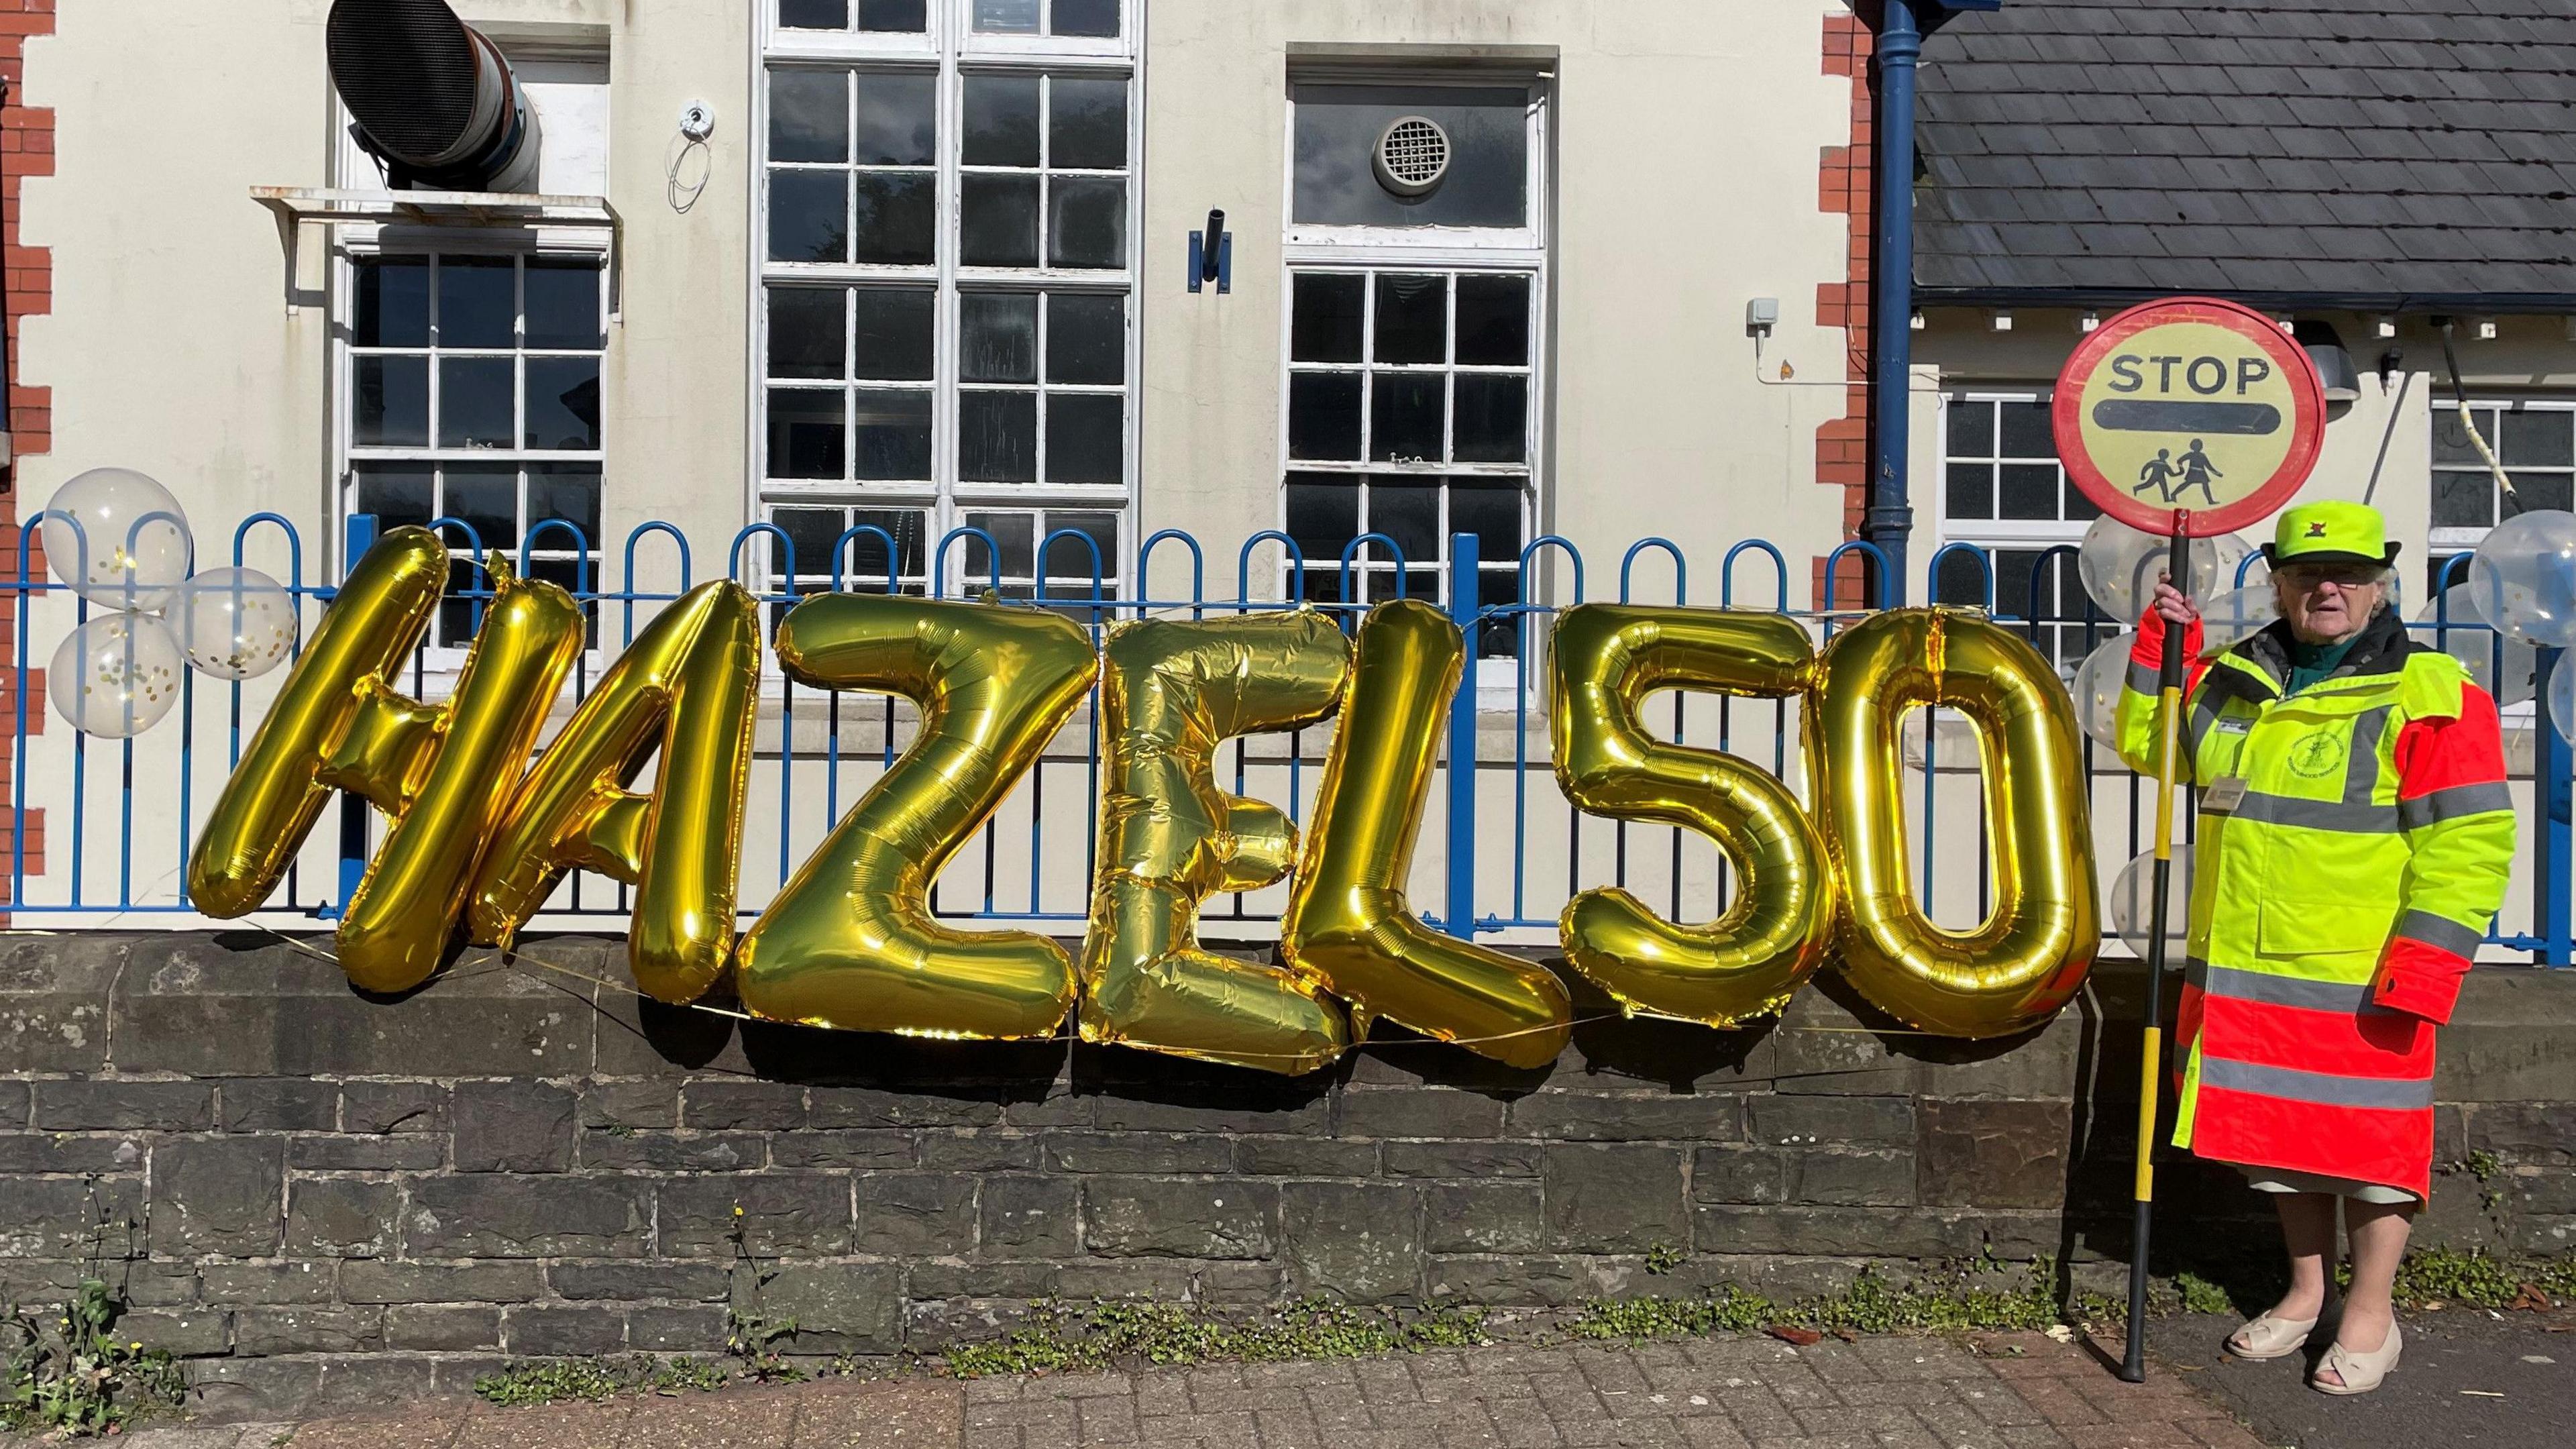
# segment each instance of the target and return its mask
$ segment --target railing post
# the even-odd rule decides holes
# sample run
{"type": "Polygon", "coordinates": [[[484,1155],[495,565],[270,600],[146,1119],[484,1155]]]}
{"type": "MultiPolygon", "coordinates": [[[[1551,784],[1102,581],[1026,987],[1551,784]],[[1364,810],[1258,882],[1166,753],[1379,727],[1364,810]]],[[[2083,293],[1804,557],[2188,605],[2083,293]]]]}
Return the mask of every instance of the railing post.
{"type": "Polygon", "coordinates": [[[1450,717],[1448,789],[1447,896],[1446,932],[1461,939],[1472,939],[1474,931],[1473,899],[1476,861],[1476,790],[1479,579],[1479,539],[1472,533],[1452,534],[1448,612],[1463,634],[1464,662],[1450,717]]]}
{"type": "Polygon", "coordinates": [[[2576,818],[2576,754],[2550,718],[2546,705],[2556,670],[2571,667],[2565,650],[2540,649],[2537,656],[2534,768],[2534,794],[2537,822],[2535,902],[2538,916],[2535,933],[2544,942],[2537,964],[2556,966],[2576,965],[2576,942],[2571,939],[2571,863],[2576,861],[2576,849],[2571,849],[2571,818],[2576,818]]]}
{"type": "MultiPolygon", "coordinates": [[[[344,793],[340,803],[340,835],[337,892],[333,902],[325,907],[322,914],[334,918],[344,913],[363,879],[368,861],[370,832],[367,802],[354,793],[344,793]]],[[[351,513],[347,518],[340,578],[344,581],[377,540],[377,516],[365,513],[351,513]]]]}

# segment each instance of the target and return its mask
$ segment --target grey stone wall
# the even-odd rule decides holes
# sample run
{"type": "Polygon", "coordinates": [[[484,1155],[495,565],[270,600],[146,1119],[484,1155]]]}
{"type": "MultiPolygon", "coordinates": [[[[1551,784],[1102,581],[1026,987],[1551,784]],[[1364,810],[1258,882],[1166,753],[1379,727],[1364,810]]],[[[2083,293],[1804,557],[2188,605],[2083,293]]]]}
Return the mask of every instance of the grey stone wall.
{"type": "MultiPolygon", "coordinates": [[[[134,1303],[133,1336],[187,1355],[210,1409],[248,1414],[460,1388],[507,1356],[719,1350],[727,1313],[764,1276],[762,1312],[796,1320],[795,1353],[878,1356],[990,1332],[1030,1297],[1146,1294],[1236,1304],[1325,1292],[1368,1303],[1548,1304],[1730,1280],[1784,1294],[1824,1287],[1872,1261],[2047,1255],[2104,1270],[2126,1254],[2140,976],[2105,965],[2080,1003],[2029,1037],[1979,1045],[1899,1033],[1828,979],[1763,1028],[1731,1034],[1650,1021],[1593,1021],[1549,1070],[1516,1072],[1439,1044],[1393,1041],[1297,1083],[1071,1043],[944,1044],[755,1024],[637,1001],[623,983],[621,942],[558,938],[530,945],[547,967],[468,963],[399,1001],[354,993],[326,956],[267,936],[0,937],[0,1287],[41,1305],[102,1254],[134,1303]],[[1684,1255],[1663,1277],[1644,1273],[1659,1249],[1684,1255]]],[[[2576,1245],[2576,972],[2480,970],[2444,1043],[2438,1162],[2479,1164],[2438,1184],[2427,1237],[2542,1253],[2576,1245]]],[[[2264,1244],[2263,1209],[2231,1174],[2181,1160],[2163,1169],[2160,1269],[2264,1244]]]]}

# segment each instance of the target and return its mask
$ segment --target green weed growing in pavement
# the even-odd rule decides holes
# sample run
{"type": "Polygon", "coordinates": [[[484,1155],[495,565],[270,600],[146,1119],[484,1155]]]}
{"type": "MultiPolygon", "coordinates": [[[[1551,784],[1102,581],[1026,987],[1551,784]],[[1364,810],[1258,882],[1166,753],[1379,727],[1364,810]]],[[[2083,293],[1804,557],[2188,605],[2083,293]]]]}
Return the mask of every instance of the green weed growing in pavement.
{"type": "Polygon", "coordinates": [[[1689,1297],[1655,1296],[1592,1300],[1579,1306],[1563,1330],[1574,1338],[1630,1340],[1748,1332],[1775,1327],[1854,1332],[2038,1329],[2058,1322],[2051,1263],[2045,1260],[2023,1267],[1986,1256],[1933,1275],[1900,1285],[1866,1269],[1840,1292],[1783,1303],[1728,1283],[1689,1297]]]}
{"type": "Polygon", "coordinates": [[[1192,1364],[1217,1360],[1272,1362],[1301,1359],[1366,1357],[1486,1343],[1480,1313],[1448,1307],[1414,1314],[1313,1299],[1246,1315],[1224,1316],[1189,1306],[1144,1299],[1121,1299],[1074,1307],[1051,1301],[1036,1302],[1019,1328],[1001,1340],[955,1347],[944,1356],[949,1372],[960,1378],[1099,1367],[1136,1360],[1158,1365],[1192,1364]]]}
{"type": "Polygon", "coordinates": [[[765,1269],[749,1248],[744,1209],[736,1202],[727,1238],[734,1250],[736,1278],[747,1290],[748,1305],[728,1305],[726,1351],[740,1364],[740,1371],[754,1382],[769,1384],[802,1382],[809,1376],[784,1358],[774,1346],[780,1339],[793,1337],[798,1328],[794,1318],[770,1319],[763,1308],[764,1290],[779,1274],[765,1269]]]}
{"type": "Polygon", "coordinates": [[[1672,1272],[1684,1262],[1686,1256],[1683,1251],[1668,1244],[1658,1242],[1650,1247],[1645,1256],[1644,1269],[1651,1276],[1663,1276],[1672,1272]]]}
{"type": "MultiPolygon", "coordinates": [[[[2441,1303],[2477,1309],[2501,1309],[2518,1305],[2527,1286],[2555,1299],[2576,1298],[2576,1256],[2514,1260],[2496,1258],[2481,1250],[2463,1252],[2445,1248],[2411,1251],[2399,1268],[2393,1291],[2399,1302],[2418,1305],[2441,1303]]],[[[2348,1281],[2348,1269],[2340,1269],[2339,1276],[2348,1281]]]]}
{"type": "Polygon", "coordinates": [[[618,1362],[589,1359],[564,1359],[521,1364],[476,1379],[474,1387],[476,1395],[503,1408],[529,1407],[566,1402],[604,1400],[637,1385],[638,1375],[621,1371],[618,1362]]]}
{"type": "MultiPolygon", "coordinates": [[[[49,1324],[13,1302],[0,1308],[0,1340],[8,1344],[0,1372],[0,1431],[42,1431],[57,1439],[117,1434],[143,1419],[175,1409],[184,1401],[185,1379],[174,1358],[118,1331],[128,1306],[122,1293],[108,1284],[106,1241],[112,1226],[99,1211],[93,1184],[89,1207],[93,1222],[86,1247],[84,1275],[49,1324]]],[[[138,1224],[128,1218],[122,1225],[127,1240],[122,1262],[135,1260],[134,1237],[138,1224]]]]}

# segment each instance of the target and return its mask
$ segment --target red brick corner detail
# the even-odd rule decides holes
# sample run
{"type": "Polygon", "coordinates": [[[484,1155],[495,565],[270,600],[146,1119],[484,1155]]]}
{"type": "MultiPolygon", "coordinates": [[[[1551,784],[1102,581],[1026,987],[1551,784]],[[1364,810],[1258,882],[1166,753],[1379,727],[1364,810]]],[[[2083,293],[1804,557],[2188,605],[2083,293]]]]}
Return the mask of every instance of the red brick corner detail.
{"type": "MultiPolygon", "coordinates": [[[[0,227],[0,298],[5,298],[5,324],[12,375],[0,379],[7,400],[14,455],[21,458],[50,450],[50,388],[21,386],[17,376],[22,318],[51,312],[51,250],[21,245],[19,228],[26,178],[54,175],[55,117],[53,111],[24,105],[25,45],[31,37],[54,34],[56,0],[0,0],[0,74],[9,86],[5,105],[0,105],[0,204],[5,206],[5,227],[0,227]]],[[[16,578],[20,502],[17,469],[11,468],[8,488],[0,497],[0,567],[16,578]]],[[[43,812],[31,809],[25,820],[26,867],[31,874],[43,870],[43,812]]],[[[45,711],[43,672],[30,670],[26,706],[30,735],[42,733],[45,711]]],[[[15,667],[0,678],[0,719],[15,722],[15,667]]],[[[15,645],[18,624],[16,598],[0,594],[0,631],[15,645]]],[[[0,801],[14,800],[14,751],[0,749],[0,801]]],[[[0,813],[0,860],[12,850],[19,825],[14,816],[0,813]]],[[[5,867],[0,865],[0,902],[6,902],[9,883],[5,867]]],[[[30,578],[43,568],[40,556],[27,559],[30,578]]],[[[0,905],[0,926],[8,923],[4,905],[0,905]]]]}
{"type": "MultiPolygon", "coordinates": [[[[1843,537],[1858,538],[1869,498],[1869,368],[1871,352],[1871,260],[1874,215],[1873,96],[1869,72],[1875,37],[1862,15],[1829,15],[1823,21],[1823,73],[1851,81],[1849,144],[1822,150],[1818,206],[1825,212],[1849,217],[1844,281],[1819,284],[1816,301],[1818,326],[1845,330],[1846,412],[1819,426],[1816,444],[1816,482],[1843,490],[1843,537]]],[[[1863,570],[1848,566],[1838,569],[1831,607],[1856,608],[1863,606],[1863,570]]],[[[1812,561],[1813,598],[1827,607],[1824,558],[1812,561]]]]}

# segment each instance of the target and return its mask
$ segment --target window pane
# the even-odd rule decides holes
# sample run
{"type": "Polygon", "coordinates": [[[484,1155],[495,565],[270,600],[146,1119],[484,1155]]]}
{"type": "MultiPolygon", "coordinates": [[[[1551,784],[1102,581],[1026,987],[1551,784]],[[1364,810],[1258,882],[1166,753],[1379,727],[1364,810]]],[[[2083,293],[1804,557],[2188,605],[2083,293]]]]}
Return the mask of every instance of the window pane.
{"type": "Polygon", "coordinates": [[[1371,416],[1371,461],[1436,461],[1442,459],[1446,377],[1442,375],[1379,374],[1374,380],[1371,416]]]}
{"type": "Polygon", "coordinates": [[[600,358],[583,358],[530,358],[525,361],[526,379],[524,446],[531,449],[594,450],[601,447],[600,418],[600,358]]]}
{"type": "Polygon", "coordinates": [[[1446,361],[1447,304],[1446,277],[1434,275],[1382,275],[1376,278],[1375,361],[1381,363],[1438,363],[1446,361]]]}
{"type": "Polygon", "coordinates": [[[2576,420],[2576,412],[2514,410],[2503,414],[2498,458],[2509,469],[2527,467],[2576,467],[2576,431],[2571,431],[2571,420],[2576,420]]]}
{"type": "MultiPolygon", "coordinates": [[[[1435,564],[1441,556],[1440,489],[1436,480],[1421,481],[1392,479],[1380,476],[1371,478],[1366,522],[1369,531],[1387,536],[1401,550],[1408,565],[1435,564]]],[[[1387,558],[1383,545],[1372,550],[1376,559],[1387,558]]]]}
{"type": "Polygon", "coordinates": [[[2000,466],[2000,517],[2006,519],[2056,519],[2058,505],[2058,471],[2054,465],[2026,464],[2005,464],[2000,466]]]}
{"type": "Polygon", "coordinates": [[[585,259],[531,257],[525,260],[523,275],[525,298],[525,346],[532,349],[599,349],[603,343],[600,312],[601,266],[585,259]]]}
{"type": "Polygon", "coordinates": [[[508,348],[514,345],[516,330],[516,266],[511,258],[442,257],[438,267],[438,344],[447,348],[508,348]]]}
{"type": "Polygon", "coordinates": [[[1362,353],[1366,277],[1353,274],[1301,273],[1293,277],[1292,358],[1299,361],[1362,362],[1362,353]]]}
{"type": "Polygon", "coordinates": [[[770,72],[770,130],[769,159],[773,162],[846,162],[849,150],[848,73],[835,70],[776,69],[770,72]]]}
{"type": "Polygon", "coordinates": [[[450,356],[440,359],[438,440],[441,447],[512,447],[515,435],[515,364],[510,358],[467,358],[450,356]]]}
{"type": "Polygon", "coordinates": [[[856,95],[853,159],[858,165],[935,165],[936,76],[917,73],[857,72],[854,76],[856,95]]]}
{"type": "Polygon", "coordinates": [[[1047,380],[1056,383],[1114,385],[1125,381],[1124,348],[1126,298],[1116,295],[1050,293],[1048,299],[1047,380]]]}
{"type": "Polygon", "coordinates": [[[981,482],[1034,482],[1036,477],[1036,397],[1027,393],[963,392],[959,397],[959,466],[961,478],[981,482]]]}
{"type": "Polygon", "coordinates": [[[1358,531],[1360,489],[1356,482],[1331,479],[1321,475],[1290,475],[1286,495],[1286,531],[1295,540],[1310,570],[1331,564],[1358,531]]]}
{"type": "Polygon", "coordinates": [[[855,477],[865,480],[898,481],[926,480],[931,476],[932,415],[931,394],[926,391],[860,389],[851,396],[856,446],[855,477]]]}
{"type": "Polygon", "coordinates": [[[406,525],[425,525],[435,516],[433,468],[427,464],[380,462],[359,462],[352,466],[358,480],[354,511],[376,515],[380,530],[406,525]]]}
{"type": "Polygon", "coordinates": [[[843,290],[772,286],[768,288],[769,312],[768,370],[769,376],[838,379],[846,376],[845,297],[843,290]]]}
{"type": "MultiPolygon", "coordinates": [[[[2483,468],[2484,464],[2454,407],[2437,407],[2434,413],[2432,461],[2437,465],[2447,464],[2483,468]]],[[[2492,442],[2499,432],[2497,411],[2473,407],[2472,416],[2477,427],[2492,442]]]]}
{"type": "Polygon", "coordinates": [[[1122,482],[1124,399],[1122,395],[1052,393],[1047,398],[1048,417],[1046,479],[1050,483],[1112,485],[1122,482]]]}
{"type": "Polygon", "coordinates": [[[1126,183],[1123,179],[1055,177],[1051,182],[1049,217],[1049,266],[1078,268],[1117,268],[1125,266],[1126,183]]]}
{"type": "Polygon", "coordinates": [[[1015,33],[1034,34],[1038,32],[1041,0],[974,0],[973,27],[976,31],[988,33],[1015,33]]]}
{"type": "Polygon", "coordinates": [[[1127,166],[1128,82],[1124,77],[1088,78],[1057,76],[1052,81],[1049,163],[1052,168],[1120,170],[1127,166]]]}
{"type": "Polygon", "coordinates": [[[859,173],[853,178],[856,202],[853,261],[863,263],[900,264],[930,264],[934,259],[936,177],[927,173],[859,173]]]}
{"type": "Polygon", "coordinates": [[[923,33],[926,29],[927,0],[858,0],[858,28],[864,32],[923,33]]]}
{"type": "Polygon", "coordinates": [[[858,288],[852,292],[856,320],[853,376],[861,379],[905,381],[930,379],[933,374],[934,292],[925,288],[858,288]]]}
{"type": "Polygon", "coordinates": [[[1468,365],[1523,366],[1529,362],[1530,278],[1523,276],[1462,276],[1457,279],[1456,362],[1468,365]]]}
{"type": "Polygon", "coordinates": [[[1981,606],[1985,603],[1986,573],[1983,561],[1969,550],[1948,550],[1941,555],[1935,576],[1935,603],[1968,607],[1981,606]]]}
{"type": "Polygon", "coordinates": [[[804,389],[773,389],[769,391],[768,477],[839,480],[845,476],[844,396],[841,392],[804,389]]]}
{"type": "Polygon", "coordinates": [[[2089,522],[2100,517],[2102,511],[2070,478],[2062,481],[2064,493],[2064,518],[2070,521],[2089,522]]]}
{"type": "Polygon", "coordinates": [[[356,296],[353,341],[359,347],[423,347],[429,343],[429,263],[426,257],[387,257],[357,261],[355,269],[356,296]]]}
{"type": "Polygon", "coordinates": [[[1059,36],[1116,37],[1119,33],[1119,0],[1053,0],[1051,33],[1059,36]]]}
{"type": "Polygon", "coordinates": [[[1526,377],[1462,374],[1456,377],[1456,415],[1453,432],[1453,460],[1463,462],[1520,462],[1526,460],[1526,377]]]}
{"type": "Polygon", "coordinates": [[[1001,166],[1035,168],[1040,164],[1039,112],[1041,83],[1037,77],[968,75],[964,83],[965,133],[962,160],[968,166],[1001,166]]]}
{"type": "Polygon", "coordinates": [[[1297,373],[1290,378],[1289,434],[1291,458],[1323,460],[1357,460],[1361,453],[1361,377],[1355,374],[1297,373]]]}
{"type": "Polygon", "coordinates": [[[1038,297],[1029,293],[966,293],[960,297],[961,378],[969,382],[1037,382],[1038,297]]]}
{"type": "Polygon", "coordinates": [[[968,266],[1034,267],[1038,257],[1038,178],[1031,176],[966,175],[961,178],[961,261],[968,266]]]}
{"type": "Polygon", "coordinates": [[[2515,479],[2518,492],[2517,514],[2539,510],[2565,511],[2571,509],[2571,476],[2563,474],[2527,474],[2515,479]]]}
{"type": "Polygon", "coordinates": [[[1954,463],[1947,466],[1946,514],[1953,519],[1991,520],[1994,516],[1993,466],[1985,463],[1954,463]]]}
{"type": "MultiPolygon", "coordinates": [[[[527,508],[530,527],[549,519],[563,519],[579,527],[592,549],[598,546],[601,467],[595,463],[543,462],[527,464],[527,508]]],[[[539,550],[572,550],[576,544],[560,529],[551,529],[535,544],[539,550]]]]}
{"type": "MultiPolygon", "coordinates": [[[[781,508],[773,509],[770,520],[788,536],[789,548],[776,551],[775,566],[800,578],[830,578],[835,544],[844,529],[844,510],[837,508],[781,508]]],[[[881,544],[875,551],[881,556],[883,551],[881,544]]]]}
{"type": "Polygon", "coordinates": [[[1449,497],[1450,517],[1447,532],[1477,534],[1481,563],[1508,562],[1518,559],[1522,546],[1522,491],[1517,484],[1493,485],[1467,480],[1452,480],[1449,497]]]}
{"type": "Polygon", "coordinates": [[[354,360],[356,390],[355,443],[360,446],[425,446],[428,442],[428,358],[416,357],[360,357],[354,360]]]}
{"type": "Polygon", "coordinates": [[[2013,458],[2056,458],[2049,404],[2036,402],[2009,402],[1999,404],[2001,425],[2001,456],[2013,458]]]}
{"type": "Polygon", "coordinates": [[[2431,526],[2437,528],[2489,528],[2495,524],[2494,509],[2495,489],[2489,474],[2458,471],[2435,471],[2432,476],[2431,526]]]}
{"type": "Polygon", "coordinates": [[[445,464],[443,502],[445,515],[471,525],[486,548],[516,549],[522,540],[518,519],[518,468],[513,464],[445,464]]]}
{"type": "Polygon", "coordinates": [[[1524,88],[1337,85],[1295,86],[1294,220],[1299,223],[1404,227],[1517,227],[1526,224],[1529,95],[1524,88]],[[1394,121],[1409,114],[1423,116],[1446,130],[1452,144],[1447,172],[1430,192],[1399,198],[1378,182],[1372,157],[1379,138],[1394,121]]]}
{"type": "Polygon", "coordinates": [[[1963,458],[1993,457],[1995,404],[1987,401],[1951,401],[1948,406],[1948,449],[1951,456],[1963,458]]]}
{"type": "Polygon", "coordinates": [[[779,23],[782,28],[835,30],[847,28],[846,0],[779,0],[779,23]]]}
{"type": "Polygon", "coordinates": [[[963,515],[964,527],[981,530],[992,538],[992,546],[970,533],[965,539],[965,581],[990,580],[995,570],[995,552],[998,548],[1000,576],[1010,580],[1033,578],[1036,520],[1032,514],[1014,512],[970,512],[963,515]]]}
{"type": "Polygon", "coordinates": [[[771,170],[770,181],[769,257],[776,261],[838,262],[848,260],[849,173],[834,171],[771,170]]]}
{"type": "Polygon", "coordinates": [[[885,538],[874,532],[856,532],[844,547],[844,587],[856,587],[864,581],[880,588],[903,577],[925,577],[927,514],[918,510],[862,510],[852,512],[847,527],[881,529],[885,538]],[[889,557],[888,538],[894,546],[889,557]]]}

